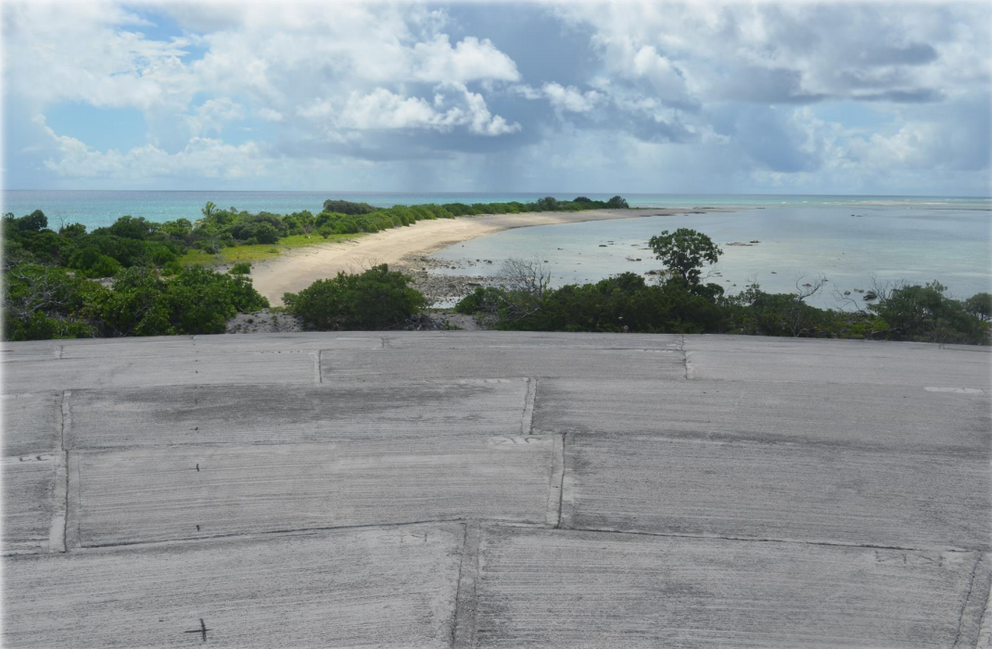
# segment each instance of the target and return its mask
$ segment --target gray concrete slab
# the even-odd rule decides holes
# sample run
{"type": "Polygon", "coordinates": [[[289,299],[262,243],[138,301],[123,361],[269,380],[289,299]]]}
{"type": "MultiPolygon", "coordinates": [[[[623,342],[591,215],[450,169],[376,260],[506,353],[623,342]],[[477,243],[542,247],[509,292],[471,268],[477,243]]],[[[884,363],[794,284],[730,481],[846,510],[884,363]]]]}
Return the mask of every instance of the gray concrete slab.
{"type": "Polygon", "coordinates": [[[667,440],[651,436],[611,436],[578,433],[567,437],[562,515],[563,527],[669,534],[679,534],[931,549],[988,549],[992,529],[990,517],[979,513],[992,511],[988,458],[856,449],[801,444],[667,440]]]}
{"type": "Polygon", "coordinates": [[[222,335],[140,338],[94,339],[83,341],[65,341],[60,355],[61,359],[87,359],[100,360],[109,354],[120,356],[138,354],[147,357],[173,356],[190,357],[205,353],[238,353],[313,352],[323,349],[342,349],[361,350],[382,349],[382,337],[372,332],[312,332],[296,334],[272,334],[264,336],[244,335],[222,335]]]}
{"type": "Polygon", "coordinates": [[[126,388],[142,386],[176,385],[286,383],[291,382],[313,383],[315,379],[316,356],[309,352],[293,352],[199,353],[193,356],[171,354],[155,357],[148,357],[123,348],[94,359],[83,358],[43,361],[27,361],[5,364],[4,369],[4,393],[83,388],[126,388]]]}
{"type": "Polygon", "coordinates": [[[7,646],[159,646],[181,642],[204,644],[196,630],[202,617],[213,641],[240,646],[811,646],[972,647],[992,636],[982,619],[992,581],[992,559],[976,560],[990,542],[989,350],[923,345],[724,337],[544,334],[497,332],[346,332],[339,334],[225,336],[7,344],[0,358],[4,375],[4,488],[4,626],[7,646]],[[603,527],[603,531],[554,530],[561,525],[603,527]],[[318,535],[318,529],[355,525],[339,533],[318,535]],[[295,538],[324,539],[300,550],[295,538]],[[404,554],[412,542],[429,554],[404,554]],[[441,528],[452,538],[434,547],[441,528]],[[450,519],[481,521],[461,528],[450,519]],[[423,522],[423,535],[406,524],[423,522]]]}
{"type": "Polygon", "coordinates": [[[487,349],[531,347],[618,349],[680,349],[683,337],[678,334],[659,334],[641,335],[602,333],[577,333],[564,336],[558,333],[540,332],[466,331],[412,332],[381,332],[388,348],[399,349],[487,349]]]}
{"type": "Polygon", "coordinates": [[[2,471],[2,500],[3,506],[2,549],[4,553],[46,552],[51,549],[50,540],[51,530],[59,499],[64,499],[64,490],[57,487],[57,460],[53,453],[4,458],[0,463],[2,471]]]}
{"type": "Polygon", "coordinates": [[[479,545],[475,647],[780,647],[784,648],[871,647],[899,649],[974,646],[975,637],[957,636],[962,629],[975,633],[974,610],[962,621],[974,573],[988,572],[978,564],[979,553],[907,552],[867,548],[649,537],[631,535],[486,527],[479,545]]]}
{"type": "Polygon", "coordinates": [[[345,379],[376,380],[384,376],[399,378],[475,378],[554,377],[569,376],[595,378],[606,381],[634,378],[683,379],[685,370],[681,352],[670,349],[609,349],[578,347],[532,346],[511,346],[488,347],[486,338],[476,347],[460,347],[444,349],[420,348],[388,348],[378,352],[324,351],[320,357],[323,380],[345,379]]]}
{"type": "Polygon", "coordinates": [[[69,397],[71,420],[65,445],[71,449],[115,448],[180,444],[225,443],[247,444],[289,442],[313,442],[384,437],[398,442],[406,437],[520,435],[529,390],[526,379],[469,380],[455,381],[381,381],[373,387],[351,381],[308,385],[257,385],[173,386],[112,390],[74,390],[69,397]]]}
{"type": "Polygon", "coordinates": [[[438,525],[340,531],[327,533],[216,540],[194,544],[142,546],[8,559],[4,563],[3,646],[48,649],[60,647],[174,647],[178,646],[237,647],[449,647],[463,529],[461,525],[438,525]]]}
{"type": "Polygon", "coordinates": [[[957,346],[941,348],[935,344],[806,339],[762,338],[711,335],[707,336],[686,336],[685,345],[690,378],[701,379],[777,381],[824,384],[828,383],[890,385],[984,390],[987,395],[992,394],[992,357],[987,348],[957,346]]]}
{"type": "Polygon", "coordinates": [[[2,456],[6,457],[46,452],[52,453],[60,446],[62,393],[50,392],[0,395],[0,409],[2,409],[2,456]]]}
{"type": "Polygon", "coordinates": [[[759,381],[719,381],[715,380],[606,382],[593,379],[545,379],[538,382],[533,421],[536,430],[644,434],[672,437],[765,441],[801,441],[813,444],[842,444],[849,448],[916,450],[923,452],[961,452],[988,459],[992,453],[992,419],[986,393],[933,392],[912,386],[824,384],[812,387],[808,384],[759,381]]]}
{"type": "Polygon", "coordinates": [[[479,438],[422,437],[397,445],[388,439],[311,444],[182,447],[70,453],[69,465],[70,486],[67,543],[88,546],[194,538],[300,529],[403,523],[475,517],[544,524],[548,502],[553,445],[551,437],[513,437],[479,438]]]}
{"type": "Polygon", "coordinates": [[[0,363],[4,364],[13,362],[46,360],[57,359],[60,354],[62,345],[60,340],[45,340],[43,341],[31,341],[12,343],[6,342],[0,343],[0,363]]]}

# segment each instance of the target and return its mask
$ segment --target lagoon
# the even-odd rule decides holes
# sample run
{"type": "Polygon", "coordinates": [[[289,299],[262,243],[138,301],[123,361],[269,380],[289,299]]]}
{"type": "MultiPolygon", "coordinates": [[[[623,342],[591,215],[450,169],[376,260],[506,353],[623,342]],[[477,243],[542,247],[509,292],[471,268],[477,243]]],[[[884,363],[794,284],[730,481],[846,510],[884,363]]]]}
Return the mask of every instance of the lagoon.
{"type": "Polygon", "coordinates": [[[709,281],[719,283],[729,295],[743,290],[750,281],[757,281],[765,292],[795,292],[797,278],[801,284],[820,274],[828,279],[824,291],[807,301],[818,307],[852,308],[851,300],[863,305],[858,289],[871,289],[873,275],[879,283],[939,281],[949,288],[950,296],[963,299],[981,291],[992,291],[992,213],[987,209],[960,209],[956,206],[913,204],[871,204],[865,202],[840,206],[820,204],[745,209],[729,212],[654,217],[527,228],[506,231],[451,246],[434,254],[435,259],[460,266],[455,270],[442,269],[437,272],[458,275],[479,275],[480,265],[468,265],[477,259],[494,261],[483,267],[495,269],[508,257],[546,260],[551,270],[553,286],[592,282],[625,271],[643,274],[662,267],[647,247],[647,240],[663,231],[686,227],[706,233],[724,250],[720,262],[708,268],[709,281]]]}

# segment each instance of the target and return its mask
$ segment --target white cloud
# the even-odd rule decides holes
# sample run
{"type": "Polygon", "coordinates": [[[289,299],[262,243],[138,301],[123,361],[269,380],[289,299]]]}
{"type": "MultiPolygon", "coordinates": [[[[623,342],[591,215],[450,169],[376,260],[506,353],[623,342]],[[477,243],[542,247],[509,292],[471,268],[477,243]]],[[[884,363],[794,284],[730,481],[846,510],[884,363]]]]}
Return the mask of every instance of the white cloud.
{"type": "Polygon", "coordinates": [[[603,101],[604,97],[601,93],[591,90],[583,93],[573,86],[564,87],[557,83],[545,83],[542,89],[544,94],[549,100],[553,107],[559,110],[580,113],[589,112],[595,108],[603,101]]]}
{"type": "Polygon", "coordinates": [[[432,105],[421,97],[405,97],[384,88],[378,88],[367,94],[352,91],[343,103],[325,99],[317,100],[299,108],[297,112],[300,116],[322,123],[327,129],[375,130],[420,129],[447,132],[456,127],[465,127],[473,134],[488,136],[499,136],[520,130],[520,124],[510,123],[503,117],[491,114],[481,94],[471,92],[463,84],[449,84],[450,88],[460,94],[458,104],[445,108],[448,104],[455,103],[439,93],[435,94],[432,105]]]}
{"type": "Polygon", "coordinates": [[[45,167],[61,176],[80,178],[120,179],[120,180],[165,178],[172,177],[234,179],[265,176],[267,167],[266,160],[257,144],[249,142],[237,146],[226,144],[219,140],[200,137],[192,137],[185,147],[177,153],[171,154],[151,144],[121,152],[115,149],[104,151],[94,150],[76,138],[57,134],[46,124],[44,116],[38,115],[34,120],[52,140],[59,157],[45,160],[45,167]]]}
{"type": "Polygon", "coordinates": [[[215,99],[209,99],[195,109],[193,114],[186,117],[186,123],[191,133],[195,136],[205,135],[212,132],[218,136],[228,123],[244,120],[245,112],[243,106],[225,97],[215,99]]]}
{"type": "Polygon", "coordinates": [[[487,79],[507,81],[516,81],[521,78],[514,61],[495,47],[489,39],[480,40],[474,37],[466,37],[452,48],[447,34],[437,34],[432,41],[415,44],[413,51],[414,62],[412,68],[412,77],[425,82],[458,82],[463,83],[476,80],[487,79]]]}
{"type": "Polygon", "coordinates": [[[283,114],[276,110],[264,107],[258,110],[258,116],[266,121],[275,122],[282,122],[284,118],[283,114]]]}

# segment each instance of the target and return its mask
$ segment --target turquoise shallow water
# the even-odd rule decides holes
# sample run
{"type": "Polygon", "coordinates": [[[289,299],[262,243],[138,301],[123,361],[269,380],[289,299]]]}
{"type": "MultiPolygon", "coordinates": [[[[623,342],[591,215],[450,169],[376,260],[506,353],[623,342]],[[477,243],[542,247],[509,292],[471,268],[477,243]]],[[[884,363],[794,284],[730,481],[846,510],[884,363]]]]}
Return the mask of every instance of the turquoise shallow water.
{"type": "MultiPolygon", "coordinates": [[[[560,199],[576,198],[575,193],[476,193],[418,194],[325,192],[130,191],[7,190],[0,193],[1,210],[20,216],[41,208],[56,227],[62,218],[69,222],[79,222],[91,228],[109,225],[122,215],[140,216],[159,222],[183,218],[194,220],[200,217],[202,208],[208,200],[224,208],[232,207],[253,212],[266,211],[281,214],[304,210],[319,212],[325,199],[340,198],[386,207],[398,204],[501,202],[514,201],[529,202],[548,194],[560,199]]],[[[930,205],[936,208],[989,209],[990,199],[847,196],[710,195],[623,194],[632,207],[728,207],[850,205],[885,204],[918,206],[930,205]]],[[[590,198],[607,200],[612,194],[584,194],[590,198]]]]}
{"type": "Polygon", "coordinates": [[[741,291],[752,278],[770,293],[795,291],[797,277],[827,276],[826,289],[808,302],[817,306],[839,308],[844,304],[843,292],[871,288],[872,274],[881,282],[925,282],[937,279],[958,299],[992,289],[992,211],[918,205],[846,205],[842,207],[821,204],[747,209],[731,212],[645,218],[510,230],[459,244],[435,253],[434,257],[463,266],[443,273],[475,276],[482,267],[496,269],[506,257],[547,260],[555,285],[592,282],[623,271],[641,273],[662,267],[647,247],[647,240],[663,231],[686,227],[704,232],[722,247],[724,253],[717,265],[708,268],[709,281],[719,283],[729,294],[741,291]],[[477,259],[492,259],[494,264],[467,266],[477,259]],[[732,246],[728,243],[761,241],[748,246],[732,246]]]}
{"type": "MultiPolygon", "coordinates": [[[[753,277],[768,291],[793,291],[797,275],[826,275],[829,288],[810,302],[823,306],[839,306],[835,292],[869,287],[872,273],[882,281],[928,281],[939,278],[957,298],[992,289],[992,199],[957,197],[624,194],[632,207],[731,207],[734,212],[634,219],[518,229],[484,237],[439,252],[435,256],[451,261],[493,259],[492,269],[507,257],[548,259],[556,284],[590,282],[627,270],[640,273],[661,267],[644,248],[648,239],[662,230],[688,226],[705,232],[724,247],[724,255],[710,277],[732,293],[740,290],[753,277]],[[726,246],[732,242],[762,241],[752,246],[726,246]]],[[[502,193],[416,194],[328,192],[231,192],[10,190],[1,192],[2,210],[20,216],[41,208],[56,229],[61,221],[83,223],[89,228],[105,226],[125,214],[161,221],[183,218],[195,220],[206,202],[255,212],[287,213],[306,209],[317,213],[326,198],[341,198],[384,206],[418,203],[532,201],[547,194],[570,200],[576,193],[502,193]]],[[[477,275],[479,266],[445,272],[477,275]]],[[[594,199],[608,199],[611,194],[585,194],[594,199]]]]}

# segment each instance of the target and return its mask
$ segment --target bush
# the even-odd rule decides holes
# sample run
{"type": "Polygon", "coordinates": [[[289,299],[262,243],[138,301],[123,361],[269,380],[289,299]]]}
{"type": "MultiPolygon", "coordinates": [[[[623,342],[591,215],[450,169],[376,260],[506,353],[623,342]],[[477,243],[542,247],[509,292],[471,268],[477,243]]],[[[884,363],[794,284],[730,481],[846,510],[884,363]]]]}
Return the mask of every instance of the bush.
{"type": "Polygon", "coordinates": [[[323,210],[326,212],[334,212],[347,215],[358,215],[371,213],[380,209],[366,203],[358,203],[341,200],[329,199],[323,203],[323,210]]]}
{"type": "Polygon", "coordinates": [[[226,328],[226,320],[240,312],[254,311],[268,306],[268,301],[254,290],[248,277],[226,275],[198,266],[192,266],[184,269],[172,280],[164,280],[153,270],[145,268],[124,269],[115,279],[112,289],[97,303],[97,313],[104,333],[113,336],[148,336],[181,334],[185,335],[223,333],[226,328]]]}
{"type": "MultiPolygon", "coordinates": [[[[989,324],[983,321],[979,313],[968,312],[968,304],[945,296],[946,287],[935,281],[924,285],[907,285],[898,287],[885,295],[881,295],[878,303],[868,307],[868,311],[878,316],[888,324],[887,338],[925,342],[989,344],[989,324]]],[[[970,305],[974,307],[984,299],[978,294],[970,305]]]]}
{"type": "Polygon", "coordinates": [[[240,262],[235,264],[228,272],[229,274],[234,275],[250,275],[252,265],[248,262],[240,262]]]}
{"type": "Polygon", "coordinates": [[[384,264],[369,269],[361,274],[339,273],[336,278],[320,280],[296,294],[287,293],[283,299],[289,311],[301,318],[307,328],[319,330],[378,330],[392,328],[400,325],[423,308],[426,302],[423,295],[408,286],[409,279],[401,273],[388,270],[388,266],[384,264]]]}
{"type": "Polygon", "coordinates": [[[3,274],[3,339],[16,341],[45,339],[86,337],[95,335],[96,331],[91,321],[90,304],[102,293],[106,293],[106,289],[96,283],[75,277],[64,269],[27,264],[7,269],[3,274]]]}

